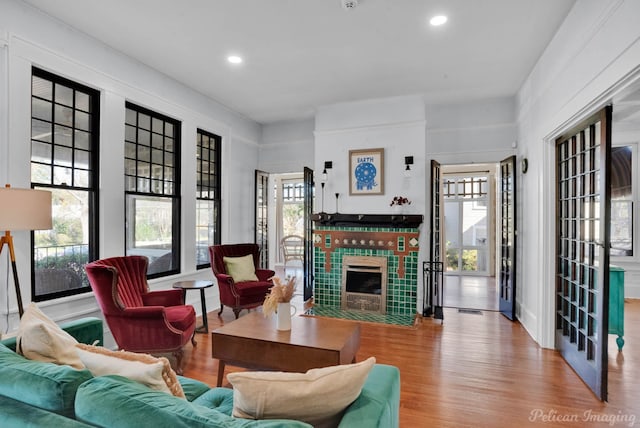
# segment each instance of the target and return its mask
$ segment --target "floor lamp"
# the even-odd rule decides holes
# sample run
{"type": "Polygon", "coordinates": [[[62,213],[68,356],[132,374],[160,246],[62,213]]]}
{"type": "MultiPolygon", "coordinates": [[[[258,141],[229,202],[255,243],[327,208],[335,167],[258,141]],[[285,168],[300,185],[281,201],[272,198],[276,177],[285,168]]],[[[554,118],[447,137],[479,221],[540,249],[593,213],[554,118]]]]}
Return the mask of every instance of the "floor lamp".
{"type": "Polygon", "coordinates": [[[14,281],[17,302],[20,318],[24,313],[22,301],[20,285],[17,271],[14,246],[11,231],[24,230],[40,230],[52,228],[52,220],[51,211],[52,199],[51,192],[42,190],[12,188],[7,184],[4,188],[0,188],[0,231],[4,231],[4,235],[0,237],[0,255],[6,244],[8,246],[14,281]]]}

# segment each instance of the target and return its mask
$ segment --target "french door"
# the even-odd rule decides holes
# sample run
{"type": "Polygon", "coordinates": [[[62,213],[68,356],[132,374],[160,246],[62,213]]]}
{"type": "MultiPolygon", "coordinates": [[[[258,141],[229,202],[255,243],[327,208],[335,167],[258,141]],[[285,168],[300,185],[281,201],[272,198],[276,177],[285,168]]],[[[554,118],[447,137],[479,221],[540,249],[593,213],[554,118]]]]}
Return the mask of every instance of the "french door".
{"type": "Polygon", "coordinates": [[[311,215],[313,211],[314,187],[313,170],[304,166],[304,207],[303,211],[304,225],[304,244],[303,267],[303,280],[304,286],[303,297],[305,301],[309,300],[313,294],[313,224],[311,219],[311,215]]]}
{"type": "Polygon", "coordinates": [[[516,157],[512,156],[500,162],[500,195],[501,225],[500,267],[499,290],[499,311],[510,320],[516,320],[516,315],[515,309],[516,301],[516,241],[517,237],[516,222],[516,176],[515,172],[516,166],[516,157]]]}
{"type": "Polygon", "coordinates": [[[268,224],[268,190],[269,176],[266,172],[255,170],[255,214],[254,225],[255,235],[254,240],[260,249],[260,255],[259,266],[263,269],[268,269],[269,259],[268,224]]]}
{"type": "Polygon", "coordinates": [[[423,316],[429,316],[433,314],[436,319],[443,320],[444,290],[442,248],[442,176],[440,163],[435,160],[431,160],[430,182],[431,198],[430,235],[430,246],[429,250],[430,260],[423,264],[423,281],[425,281],[424,288],[423,316]]]}
{"type": "Polygon", "coordinates": [[[555,343],[563,357],[601,400],[607,400],[607,363],[609,276],[610,177],[609,162],[611,143],[611,107],[606,107],[556,140],[556,328],[555,343]]]}

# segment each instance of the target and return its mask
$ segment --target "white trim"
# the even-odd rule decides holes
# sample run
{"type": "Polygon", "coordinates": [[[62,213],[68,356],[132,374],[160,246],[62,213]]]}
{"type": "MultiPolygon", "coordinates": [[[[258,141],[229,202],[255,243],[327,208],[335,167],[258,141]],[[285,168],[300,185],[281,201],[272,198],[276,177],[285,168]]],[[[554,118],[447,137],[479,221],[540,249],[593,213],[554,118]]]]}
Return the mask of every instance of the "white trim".
{"type": "Polygon", "coordinates": [[[334,129],[330,130],[314,130],[313,133],[316,138],[319,137],[332,135],[349,133],[364,132],[382,129],[404,128],[421,127],[425,127],[426,123],[426,120],[416,120],[410,121],[398,122],[383,124],[360,126],[334,129]]]}

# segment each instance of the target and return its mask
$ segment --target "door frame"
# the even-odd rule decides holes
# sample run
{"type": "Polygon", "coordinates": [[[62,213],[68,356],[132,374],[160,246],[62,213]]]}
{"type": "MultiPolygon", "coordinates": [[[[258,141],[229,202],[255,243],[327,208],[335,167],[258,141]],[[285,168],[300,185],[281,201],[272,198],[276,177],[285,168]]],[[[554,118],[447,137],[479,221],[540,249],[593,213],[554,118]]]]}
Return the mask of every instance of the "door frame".
{"type": "MultiPolygon", "coordinates": [[[[546,286],[536,287],[537,301],[540,302],[538,314],[529,314],[535,317],[536,334],[531,334],[543,348],[555,349],[555,254],[556,237],[555,218],[556,195],[555,190],[556,175],[555,164],[555,139],[600,110],[640,82],[640,66],[632,72],[613,84],[581,109],[567,119],[542,138],[543,149],[541,161],[541,173],[540,189],[553,189],[544,192],[541,201],[541,207],[536,230],[541,231],[538,235],[538,258],[542,263],[542,273],[541,280],[546,286]]],[[[517,278],[522,278],[522,270],[517,278]]]]}

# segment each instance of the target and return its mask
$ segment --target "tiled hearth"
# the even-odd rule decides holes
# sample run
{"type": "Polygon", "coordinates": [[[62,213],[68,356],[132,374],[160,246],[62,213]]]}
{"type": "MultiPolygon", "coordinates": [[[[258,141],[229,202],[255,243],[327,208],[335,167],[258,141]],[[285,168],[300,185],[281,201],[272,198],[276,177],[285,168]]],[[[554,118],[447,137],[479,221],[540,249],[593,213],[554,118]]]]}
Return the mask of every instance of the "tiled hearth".
{"type": "Polygon", "coordinates": [[[399,227],[362,225],[358,226],[340,226],[317,223],[314,230],[314,269],[315,279],[314,298],[317,305],[337,308],[341,307],[342,263],[343,256],[375,256],[387,258],[388,277],[386,305],[386,313],[392,315],[412,315],[416,313],[418,278],[419,229],[415,227],[403,228],[399,227]]]}

